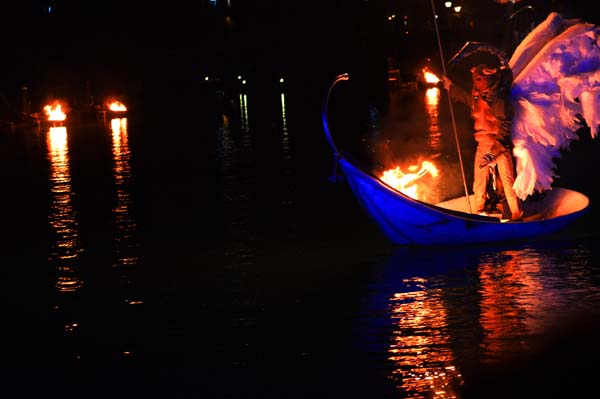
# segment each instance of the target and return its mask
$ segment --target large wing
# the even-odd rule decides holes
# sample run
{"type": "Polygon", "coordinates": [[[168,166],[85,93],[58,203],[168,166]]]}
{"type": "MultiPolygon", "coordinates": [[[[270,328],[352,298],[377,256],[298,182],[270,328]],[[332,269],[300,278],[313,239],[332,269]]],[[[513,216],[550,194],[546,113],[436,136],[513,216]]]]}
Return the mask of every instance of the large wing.
{"type": "Polygon", "coordinates": [[[564,19],[556,13],[551,13],[544,22],[538,25],[516,48],[509,62],[514,80],[511,94],[515,111],[512,128],[512,137],[517,173],[513,187],[520,198],[524,200],[535,191],[542,191],[551,189],[557,167],[554,161],[561,157],[561,150],[569,148],[570,142],[578,138],[577,131],[585,124],[590,127],[592,137],[596,137],[600,123],[600,27],[573,19],[564,19]]]}

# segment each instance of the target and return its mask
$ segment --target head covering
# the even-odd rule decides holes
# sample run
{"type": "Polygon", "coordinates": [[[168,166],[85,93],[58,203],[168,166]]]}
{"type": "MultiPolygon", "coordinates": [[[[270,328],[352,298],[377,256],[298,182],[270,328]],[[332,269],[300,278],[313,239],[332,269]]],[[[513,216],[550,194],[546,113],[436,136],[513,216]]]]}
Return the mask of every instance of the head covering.
{"type": "Polygon", "coordinates": [[[470,69],[473,79],[481,77],[487,82],[486,87],[480,90],[480,94],[487,97],[496,95],[499,91],[510,87],[511,82],[510,79],[510,69],[506,67],[493,67],[486,64],[480,64],[470,69]]]}

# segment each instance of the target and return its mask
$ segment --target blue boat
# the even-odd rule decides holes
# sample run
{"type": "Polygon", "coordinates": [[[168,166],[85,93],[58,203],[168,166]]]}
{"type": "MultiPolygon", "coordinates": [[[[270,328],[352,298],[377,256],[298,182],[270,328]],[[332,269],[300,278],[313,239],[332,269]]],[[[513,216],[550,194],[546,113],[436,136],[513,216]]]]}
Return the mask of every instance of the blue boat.
{"type": "Polygon", "coordinates": [[[523,202],[524,217],[518,221],[506,221],[499,218],[470,213],[471,206],[474,202],[472,195],[459,197],[436,204],[431,204],[412,198],[389,185],[371,173],[362,169],[338,150],[331,137],[327,120],[327,105],[329,96],[334,85],[339,81],[348,80],[348,74],[342,74],[337,77],[331,85],[324,103],[322,121],[326,136],[333,153],[336,162],[359,203],[366,213],[379,227],[383,233],[394,245],[417,245],[421,246],[434,245],[473,244],[490,242],[529,239],[549,235],[563,230],[587,212],[590,207],[590,200],[586,195],[570,189],[555,187],[535,197],[531,196],[523,202]]]}

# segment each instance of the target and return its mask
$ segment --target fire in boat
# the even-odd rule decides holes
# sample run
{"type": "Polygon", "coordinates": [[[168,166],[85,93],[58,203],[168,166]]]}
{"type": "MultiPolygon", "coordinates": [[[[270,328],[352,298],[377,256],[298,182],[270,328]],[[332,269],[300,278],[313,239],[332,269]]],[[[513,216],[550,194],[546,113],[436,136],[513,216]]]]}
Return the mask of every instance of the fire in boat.
{"type": "Polygon", "coordinates": [[[426,160],[419,163],[410,165],[403,170],[400,166],[396,166],[381,172],[380,179],[387,184],[395,189],[412,198],[422,201],[427,201],[431,195],[431,186],[429,181],[422,178],[429,176],[434,179],[439,176],[439,170],[433,162],[426,160]]]}

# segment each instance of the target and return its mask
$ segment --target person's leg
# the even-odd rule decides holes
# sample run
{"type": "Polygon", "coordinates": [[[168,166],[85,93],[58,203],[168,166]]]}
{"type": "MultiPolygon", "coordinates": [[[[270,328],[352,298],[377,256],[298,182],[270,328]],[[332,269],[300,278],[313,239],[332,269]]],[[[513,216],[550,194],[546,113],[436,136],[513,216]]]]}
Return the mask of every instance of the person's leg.
{"type": "Polygon", "coordinates": [[[481,167],[480,168],[481,160],[485,154],[489,151],[490,147],[491,146],[479,143],[476,150],[474,161],[474,173],[473,188],[475,208],[476,212],[479,213],[484,212],[485,208],[486,192],[486,188],[489,176],[489,171],[487,166],[481,167]]]}
{"type": "Polygon", "coordinates": [[[498,168],[498,173],[504,189],[505,197],[512,215],[511,219],[519,219],[522,215],[522,211],[520,202],[513,188],[514,180],[514,172],[512,158],[507,152],[503,152],[497,156],[496,160],[498,168]]]}

